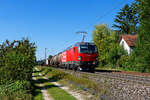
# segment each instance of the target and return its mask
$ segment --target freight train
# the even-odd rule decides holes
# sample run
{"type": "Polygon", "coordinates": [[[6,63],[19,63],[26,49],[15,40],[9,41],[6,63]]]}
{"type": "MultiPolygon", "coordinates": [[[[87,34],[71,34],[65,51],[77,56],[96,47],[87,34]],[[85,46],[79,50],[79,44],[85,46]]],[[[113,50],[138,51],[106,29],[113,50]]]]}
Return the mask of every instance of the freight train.
{"type": "Polygon", "coordinates": [[[95,44],[94,43],[86,42],[79,42],[71,46],[62,52],[61,52],[58,54],[52,57],[50,61],[50,65],[54,67],[58,67],[67,69],[80,70],[90,70],[90,71],[94,70],[95,66],[96,68],[98,64],[98,59],[97,61],[98,55],[97,48],[95,44]]]}

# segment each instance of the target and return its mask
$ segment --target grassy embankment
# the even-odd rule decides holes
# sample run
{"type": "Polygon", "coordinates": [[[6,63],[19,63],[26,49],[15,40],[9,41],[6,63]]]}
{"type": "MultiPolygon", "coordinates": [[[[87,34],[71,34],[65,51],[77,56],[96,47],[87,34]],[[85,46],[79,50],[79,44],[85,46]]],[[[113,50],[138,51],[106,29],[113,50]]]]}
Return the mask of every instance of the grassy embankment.
{"type": "Polygon", "coordinates": [[[44,67],[38,67],[40,66],[36,67],[41,70],[41,73],[52,81],[56,81],[64,85],[66,85],[73,89],[76,89],[74,88],[87,91],[93,94],[94,95],[96,96],[94,97],[99,97],[99,96],[104,94],[107,93],[107,88],[103,88],[105,87],[101,84],[98,84],[90,80],[86,74],[81,75],[81,77],[80,78],[76,76],[74,76],[70,74],[68,74],[62,71],[57,69],[44,67]]]}
{"type": "MultiPolygon", "coordinates": [[[[38,84],[37,82],[36,84],[37,90],[36,91],[38,92],[40,87],[41,88],[43,87],[47,89],[50,94],[53,99],[54,97],[54,100],[77,100],[75,98],[68,93],[57,86],[49,82],[52,80],[49,80],[43,79],[43,76],[45,75],[39,76],[39,72],[46,75],[51,69],[47,69],[47,70],[40,68],[38,69],[41,71],[37,71],[37,73],[35,75],[37,79],[38,84]],[[39,84],[40,82],[41,86],[39,86],[38,82],[39,84]]],[[[34,98],[34,100],[43,100],[39,98],[41,98],[41,95],[36,95],[34,98]]]]}

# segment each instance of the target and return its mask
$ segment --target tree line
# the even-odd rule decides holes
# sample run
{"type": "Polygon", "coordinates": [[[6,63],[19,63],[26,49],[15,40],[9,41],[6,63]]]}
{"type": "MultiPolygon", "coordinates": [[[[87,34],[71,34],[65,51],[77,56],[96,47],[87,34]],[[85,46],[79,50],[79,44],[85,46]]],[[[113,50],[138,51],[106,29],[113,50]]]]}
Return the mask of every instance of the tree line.
{"type": "Polygon", "coordinates": [[[114,19],[115,24],[113,24],[114,29],[110,29],[106,24],[100,24],[96,26],[94,31],[93,32],[93,37],[92,35],[93,40],[97,46],[99,55],[99,66],[103,67],[120,68],[124,70],[130,70],[144,72],[150,72],[150,5],[150,1],[148,0],[136,0],[130,5],[126,4],[117,14],[115,18],[114,19]],[[119,46],[118,40],[122,34],[137,34],[138,36],[137,43],[136,41],[136,46],[133,52],[129,55],[127,53],[123,48],[124,47],[119,46]]]}

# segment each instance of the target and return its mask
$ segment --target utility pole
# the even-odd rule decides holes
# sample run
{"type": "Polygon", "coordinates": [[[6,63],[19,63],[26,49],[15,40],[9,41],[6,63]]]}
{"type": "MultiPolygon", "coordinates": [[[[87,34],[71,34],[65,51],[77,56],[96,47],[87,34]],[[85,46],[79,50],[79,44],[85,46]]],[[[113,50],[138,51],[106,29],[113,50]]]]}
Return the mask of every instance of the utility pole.
{"type": "Polygon", "coordinates": [[[82,34],[83,35],[81,43],[82,42],[84,42],[85,37],[87,33],[86,31],[80,31],[75,33],[80,34],[82,34]]]}
{"type": "Polygon", "coordinates": [[[46,66],[47,56],[47,48],[45,48],[45,64],[46,66]]]}

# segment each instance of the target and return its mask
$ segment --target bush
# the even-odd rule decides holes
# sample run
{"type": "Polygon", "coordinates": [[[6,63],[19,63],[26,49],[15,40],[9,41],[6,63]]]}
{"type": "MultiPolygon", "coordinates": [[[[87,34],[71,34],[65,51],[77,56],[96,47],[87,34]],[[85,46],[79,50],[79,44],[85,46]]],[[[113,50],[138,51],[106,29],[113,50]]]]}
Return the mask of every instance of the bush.
{"type": "Polygon", "coordinates": [[[128,67],[129,56],[127,55],[122,55],[124,56],[120,56],[122,57],[118,60],[117,65],[119,67],[123,68],[124,69],[128,67]]]}
{"type": "Polygon", "coordinates": [[[30,82],[26,81],[12,81],[12,82],[8,84],[8,83],[4,85],[0,85],[0,100],[17,100],[17,99],[21,100],[19,99],[24,100],[31,100],[32,99],[32,95],[28,92],[32,91],[29,89],[31,89],[31,85],[30,82]]]}
{"type": "Polygon", "coordinates": [[[131,71],[145,72],[149,72],[149,68],[148,70],[145,64],[145,67],[143,67],[145,62],[144,61],[144,60],[140,58],[141,59],[137,58],[136,59],[136,55],[135,52],[133,52],[129,55],[125,55],[120,58],[118,62],[118,66],[124,69],[124,70],[131,71]]]}
{"type": "Polygon", "coordinates": [[[127,53],[122,47],[117,44],[112,44],[112,48],[110,49],[108,53],[106,53],[106,58],[107,66],[110,65],[109,67],[113,67],[111,68],[117,67],[117,64],[121,57],[125,55],[127,55],[127,53]]]}
{"type": "Polygon", "coordinates": [[[6,56],[5,61],[6,59],[5,66],[7,68],[9,69],[7,70],[11,70],[9,74],[10,74],[12,79],[15,80],[30,80],[31,78],[32,70],[32,66],[28,66],[31,64],[28,65],[28,64],[30,61],[30,59],[28,57],[21,53],[20,52],[12,51],[13,52],[9,52],[6,56]]]}
{"type": "Polygon", "coordinates": [[[2,80],[8,81],[11,80],[31,80],[32,76],[32,70],[35,65],[36,60],[35,53],[36,48],[34,44],[35,43],[30,43],[28,39],[21,39],[23,40],[13,41],[11,44],[8,40],[1,45],[0,46],[0,64],[1,62],[0,71],[0,78],[2,83],[2,80]]]}
{"type": "Polygon", "coordinates": [[[31,89],[31,86],[29,81],[32,79],[32,74],[33,68],[35,65],[36,59],[35,54],[36,48],[34,43],[30,43],[28,39],[23,39],[18,41],[14,40],[14,41],[10,43],[8,40],[0,45],[0,100],[14,100],[22,98],[20,99],[23,100],[31,100],[32,95],[28,93],[31,89]]]}

